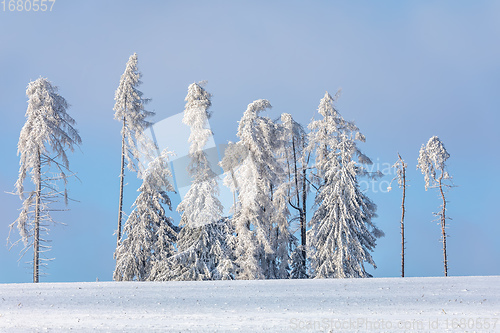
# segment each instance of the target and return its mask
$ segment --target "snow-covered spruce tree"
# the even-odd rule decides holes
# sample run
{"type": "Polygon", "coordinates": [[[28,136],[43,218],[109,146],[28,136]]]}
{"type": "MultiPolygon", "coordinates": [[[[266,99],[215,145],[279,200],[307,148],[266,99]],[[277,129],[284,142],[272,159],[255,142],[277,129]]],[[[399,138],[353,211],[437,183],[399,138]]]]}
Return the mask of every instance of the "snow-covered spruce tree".
{"type": "Polygon", "coordinates": [[[144,130],[152,124],[145,119],[155,114],[145,110],[144,106],[149,100],[142,97],[143,93],[137,89],[141,83],[140,79],[142,75],[138,70],[137,64],[139,60],[135,52],[129,59],[115,94],[114,118],[122,123],[122,131],[121,129],[122,140],[119,205],[117,235],[117,247],[121,239],[123,208],[123,193],[124,183],[125,161],[127,161],[127,167],[132,171],[138,172],[138,176],[141,177],[140,173],[144,170],[144,166],[140,162],[141,156],[149,160],[153,159],[151,153],[153,151],[154,145],[150,139],[144,134],[144,130]]]}
{"type": "Polygon", "coordinates": [[[278,140],[275,123],[267,117],[262,117],[257,114],[272,106],[267,100],[257,100],[248,105],[248,107],[239,123],[238,134],[240,141],[236,144],[248,150],[234,175],[238,188],[238,200],[232,220],[236,235],[235,252],[238,267],[236,277],[240,279],[252,279],[277,278],[276,271],[277,260],[272,238],[273,233],[276,229],[277,210],[273,202],[273,193],[278,189],[283,172],[283,168],[277,159],[275,153],[280,147],[280,140],[278,140]]]}
{"type": "MultiPolygon", "coordinates": [[[[401,231],[401,276],[404,277],[405,265],[405,237],[404,226],[405,210],[406,190],[407,186],[406,181],[406,171],[407,165],[402,158],[398,152],[398,160],[392,167],[396,169],[396,177],[391,181],[398,180],[398,185],[402,190],[402,202],[401,206],[402,210],[400,225],[401,231]]],[[[387,190],[389,191],[392,189],[390,185],[387,190]]]]}
{"type": "Polygon", "coordinates": [[[441,211],[437,213],[433,213],[439,218],[441,226],[443,250],[444,274],[446,277],[448,274],[448,264],[446,246],[447,235],[446,232],[446,206],[447,202],[445,197],[445,193],[449,188],[453,187],[452,178],[447,171],[446,162],[450,156],[442,143],[437,136],[434,136],[429,139],[427,145],[422,145],[419,154],[417,169],[420,169],[425,178],[425,189],[432,188],[438,188],[442,200],[441,211]]]}
{"type": "Polygon", "coordinates": [[[376,267],[370,253],[376,245],[376,239],[384,234],[376,227],[372,220],[375,216],[376,206],[359,188],[358,177],[369,174],[363,166],[372,162],[356,147],[356,141],[364,142],[365,138],[353,123],[344,120],[335,108],[333,99],[327,92],[319,105],[318,111],[323,118],[310,123],[310,144],[315,150],[316,181],[319,187],[315,200],[316,209],[310,222],[312,228],[309,232],[308,241],[312,250],[311,259],[312,275],[316,278],[333,278],[366,277],[371,275],[365,271],[364,263],[366,262],[376,267]],[[358,159],[358,163],[353,160],[356,155],[358,159]]]}
{"type": "Polygon", "coordinates": [[[309,185],[307,181],[307,176],[310,153],[307,149],[307,135],[303,127],[293,119],[290,114],[285,113],[280,116],[282,124],[281,129],[283,145],[283,153],[288,177],[285,181],[288,194],[288,202],[292,208],[298,212],[298,217],[294,217],[290,222],[293,222],[298,219],[300,232],[300,246],[295,240],[295,245],[291,257],[292,261],[291,266],[291,278],[300,279],[308,278],[306,263],[306,234],[307,212],[307,195],[309,191],[309,185]]]}
{"type": "Polygon", "coordinates": [[[43,264],[41,254],[50,248],[42,243],[47,241],[42,237],[42,233],[48,231],[48,223],[53,222],[50,213],[50,204],[57,202],[58,198],[64,197],[66,205],[68,201],[66,186],[69,172],[69,162],[66,152],[69,148],[73,152],[74,146],[81,144],[81,139],[77,131],[74,127],[75,121],[66,111],[69,106],[65,99],[58,94],[58,89],[45,78],[40,78],[28,84],[26,92],[28,99],[28,107],[26,113],[27,120],[21,131],[18,146],[18,155],[20,155],[20,162],[19,177],[16,183],[16,193],[22,199],[27,195],[18,218],[11,226],[11,231],[16,224],[25,247],[25,252],[32,247],[34,255],[33,264],[33,282],[39,282],[40,268],[43,264]],[[35,189],[26,192],[23,185],[29,171],[35,189]],[[64,185],[64,191],[60,190],[58,186],[60,180],[64,185]],[[57,172],[51,173],[51,167],[55,168],[57,172]]]}
{"type": "Polygon", "coordinates": [[[230,280],[234,279],[234,258],[231,256],[230,247],[227,243],[228,236],[231,232],[229,221],[225,218],[221,218],[220,220],[211,222],[202,226],[194,227],[187,225],[182,228],[178,237],[179,239],[177,245],[178,249],[177,253],[166,260],[156,262],[151,272],[149,279],[151,281],[167,281],[171,280],[178,281],[224,280],[230,280]]]}
{"type": "Polygon", "coordinates": [[[155,279],[170,280],[197,280],[232,279],[231,257],[227,243],[227,238],[231,235],[226,219],[222,219],[223,207],[218,198],[219,192],[218,177],[212,170],[206,154],[203,149],[212,133],[208,126],[208,120],[211,115],[208,110],[211,105],[211,96],[203,87],[201,83],[194,83],[189,86],[184,113],[183,122],[190,127],[191,131],[189,141],[191,143],[189,152],[191,160],[188,167],[188,171],[193,180],[191,186],[177,209],[181,214],[181,219],[180,223],[183,227],[179,234],[177,246],[178,250],[176,255],[169,259],[168,265],[164,265],[167,272],[161,273],[160,267],[155,274],[155,279]]]}
{"type": "Polygon", "coordinates": [[[208,120],[211,115],[208,110],[211,106],[210,95],[200,84],[194,83],[188,87],[188,93],[185,99],[186,103],[182,122],[189,126],[191,131],[189,139],[190,145],[191,143],[189,152],[191,160],[188,166],[188,171],[193,180],[189,190],[182,201],[177,208],[177,211],[182,212],[181,225],[188,225],[193,227],[202,226],[211,222],[220,220],[222,216],[223,208],[217,197],[219,192],[218,181],[218,177],[212,170],[206,154],[203,150],[213,132],[208,127],[208,120]]]}
{"type": "Polygon", "coordinates": [[[167,166],[169,153],[165,149],[160,156],[153,160],[142,174],[143,182],[138,190],[140,193],[134,203],[134,209],[124,225],[124,230],[120,244],[115,251],[116,267],[112,278],[117,281],[146,281],[149,276],[154,263],[164,261],[175,253],[174,243],[177,237],[177,229],[173,224],[171,218],[166,216],[164,208],[162,204],[166,204],[171,211],[171,202],[167,192],[175,192],[169,180],[171,173],[167,166]]]}

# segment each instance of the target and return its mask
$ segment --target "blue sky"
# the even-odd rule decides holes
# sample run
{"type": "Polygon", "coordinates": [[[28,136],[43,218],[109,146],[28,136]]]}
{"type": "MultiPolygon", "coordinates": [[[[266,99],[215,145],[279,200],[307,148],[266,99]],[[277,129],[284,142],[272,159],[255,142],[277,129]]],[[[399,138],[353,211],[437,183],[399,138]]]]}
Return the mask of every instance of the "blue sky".
{"type": "MultiPolygon", "coordinates": [[[[70,156],[70,165],[82,181],[70,183],[70,194],[80,203],[70,203],[70,211],[54,215],[55,219],[67,224],[54,226],[49,234],[54,249],[48,255],[54,258],[41,281],[79,281],[110,280],[112,276],[118,201],[120,150],[120,124],[113,119],[114,93],[129,56],[137,51],[144,84],[140,88],[152,101],[147,108],[156,112],[155,122],[182,112],[188,84],[207,79],[207,90],[213,94],[213,116],[210,122],[217,145],[236,140],[237,122],[251,101],[261,98],[268,99],[274,107],[267,114],[274,119],[286,111],[304,125],[308,124],[325,92],[344,91],[337,105],[344,118],[355,121],[368,140],[360,146],[382,171],[395,162],[399,151],[408,164],[407,233],[407,276],[439,276],[443,274],[439,226],[431,220],[440,203],[436,191],[424,191],[423,176],[415,169],[419,148],[433,135],[439,136],[450,154],[449,170],[457,186],[449,194],[449,233],[448,246],[450,275],[500,275],[500,249],[494,245],[500,232],[499,219],[494,209],[500,181],[496,166],[500,163],[498,144],[500,69],[500,3],[493,1],[378,1],[344,2],[336,1],[58,1],[51,12],[0,12],[0,136],[0,212],[0,240],[6,240],[9,224],[16,220],[21,203],[18,197],[5,193],[13,191],[18,169],[17,140],[25,120],[27,84],[42,75],[60,87],[60,93],[72,106],[68,111],[76,121],[84,144],[70,156]]],[[[367,192],[378,206],[377,225],[386,232],[373,254],[379,268],[370,271],[377,277],[399,276],[400,266],[400,190],[382,191],[394,175],[389,174],[367,192]]],[[[0,248],[0,282],[30,282],[29,255],[18,262],[19,245],[10,251],[3,244],[0,248]]],[[[129,208],[137,194],[138,182],[130,172],[126,177],[125,204],[129,208]]]]}

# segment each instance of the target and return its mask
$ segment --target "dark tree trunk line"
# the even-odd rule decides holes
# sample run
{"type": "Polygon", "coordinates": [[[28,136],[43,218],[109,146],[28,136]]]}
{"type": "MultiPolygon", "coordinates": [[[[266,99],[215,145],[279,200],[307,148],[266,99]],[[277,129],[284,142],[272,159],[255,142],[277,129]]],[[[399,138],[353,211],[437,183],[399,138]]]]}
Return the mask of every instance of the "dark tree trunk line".
{"type": "Polygon", "coordinates": [[[444,275],[447,276],[448,265],[447,258],[446,243],[446,239],[447,237],[445,227],[446,229],[446,218],[445,214],[446,210],[446,203],[445,196],[444,194],[442,181],[443,177],[443,173],[442,173],[439,180],[439,185],[440,193],[442,198],[442,202],[441,221],[442,241],[443,245],[443,249],[444,271],[444,275]]]}
{"type": "Polygon", "coordinates": [[[34,252],[33,267],[33,282],[38,284],[39,280],[39,265],[40,257],[39,259],[40,247],[40,221],[41,199],[41,160],[40,149],[38,149],[36,158],[37,160],[37,172],[38,176],[36,188],[36,199],[35,210],[34,233],[34,239],[33,248],[34,252]]]}

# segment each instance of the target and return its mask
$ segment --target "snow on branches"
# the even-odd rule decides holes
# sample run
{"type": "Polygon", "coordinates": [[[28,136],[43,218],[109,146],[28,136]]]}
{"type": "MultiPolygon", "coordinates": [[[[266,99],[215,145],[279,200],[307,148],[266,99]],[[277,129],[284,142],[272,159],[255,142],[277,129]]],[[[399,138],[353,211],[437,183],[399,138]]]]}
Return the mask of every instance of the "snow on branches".
{"type": "Polygon", "coordinates": [[[375,216],[376,206],[359,188],[358,177],[367,173],[364,168],[353,160],[356,154],[360,163],[372,163],[356,146],[356,141],[365,141],[364,137],[353,123],[344,120],[333,105],[334,100],[327,92],[319,105],[318,111],[324,118],[312,122],[309,126],[311,131],[309,139],[311,149],[315,149],[316,162],[315,167],[317,172],[315,180],[319,189],[315,199],[316,210],[310,222],[312,228],[309,232],[308,242],[312,250],[312,271],[315,278],[329,278],[364,277],[369,276],[364,267],[365,262],[376,267],[370,253],[376,245],[376,238],[382,236],[383,232],[376,227],[372,220],[375,216]]]}
{"type": "Polygon", "coordinates": [[[141,83],[140,79],[142,75],[138,69],[138,58],[135,52],[127,62],[125,71],[121,77],[119,85],[115,93],[114,118],[122,123],[122,134],[123,154],[127,162],[127,166],[131,171],[142,172],[145,167],[140,161],[142,157],[151,160],[152,156],[151,152],[154,151],[154,145],[148,137],[144,134],[144,130],[152,125],[146,118],[154,116],[155,112],[145,111],[144,106],[151,100],[143,98],[143,93],[137,89],[141,83]]]}
{"type": "Polygon", "coordinates": [[[26,251],[32,245],[34,253],[33,266],[34,270],[33,281],[38,282],[39,278],[40,254],[47,251],[49,247],[43,244],[46,240],[42,237],[41,232],[48,232],[48,223],[53,222],[49,213],[51,209],[50,205],[56,202],[62,197],[67,205],[68,195],[66,188],[68,177],[72,175],[69,169],[69,161],[66,153],[67,149],[72,150],[82,142],[78,132],[74,127],[75,121],[66,111],[69,105],[65,99],[58,94],[58,89],[45,78],[40,78],[28,84],[26,92],[28,99],[28,107],[26,113],[27,120],[21,131],[18,144],[18,154],[20,158],[19,176],[16,185],[16,193],[22,199],[27,195],[18,218],[11,226],[11,231],[16,223],[26,251]],[[35,190],[26,192],[24,186],[28,171],[35,190]],[[60,190],[58,184],[61,180],[64,186],[64,190],[60,190]],[[56,168],[56,173],[51,172],[50,167],[56,168]]]}
{"type": "Polygon", "coordinates": [[[145,111],[144,106],[149,100],[142,97],[143,93],[137,89],[142,82],[140,81],[141,75],[137,66],[138,61],[137,54],[133,53],[127,62],[125,71],[121,77],[119,85],[115,93],[115,119],[122,123],[121,135],[122,137],[119,205],[117,233],[117,246],[120,246],[123,210],[123,198],[125,169],[125,161],[127,161],[127,165],[130,170],[136,172],[139,178],[144,169],[144,166],[141,160],[150,161],[153,157],[153,153],[155,146],[153,142],[144,134],[144,130],[152,124],[145,119],[154,115],[154,112],[145,111]]]}
{"type": "Polygon", "coordinates": [[[175,256],[171,257],[167,262],[158,266],[152,278],[158,280],[193,280],[232,279],[234,270],[230,251],[227,242],[232,233],[229,227],[227,219],[222,219],[223,207],[218,198],[219,192],[218,177],[212,170],[206,154],[203,149],[212,133],[208,126],[208,120],[211,115],[208,110],[211,105],[210,94],[204,89],[200,83],[194,83],[189,86],[184,113],[183,122],[191,128],[189,140],[191,144],[189,152],[191,159],[187,169],[193,180],[191,186],[177,209],[181,214],[180,226],[184,226],[179,234],[177,246],[178,250],[175,256]]]}
{"type": "Polygon", "coordinates": [[[454,186],[451,182],[452,178],[449,174],[446,167],[446,161],[450,156],[442,143],[437,136],[433,136],[429,140],[426,145],[421,147],[417,165],[417,169],[420,169],[424,176],[425,184],[425,189],[432,188],[438,188],[442,200],[441,211],[435,214],[439,218],[441,226],[443,250],[444,276],[448,276],[448,261],[446,243],[447,239],[446,226],[446,213],[446,208],[447,202],[445,196],[446,189],[448,189],[454,186]]]}
{"type": "Polygon", "coordinates": [[[129,281],[133,280],[144,281],[148,279],[154,263],[164,261],[175,253],[174,243],[177,239],[177,229],[173,224],[173,220],[165,215],[164,203],[171,209],[171,202],[167,192],[175,192],[169,180],[172,176],[167,163],[170,152],[164,150],[161,155],[151,162],[143,174],[143,182],[138,190],[140,193],[134,203],[134,209],[124,225],[124,230],[121,241],[115,252],[116,266],[113,278],[117,281],[129,281]]]}

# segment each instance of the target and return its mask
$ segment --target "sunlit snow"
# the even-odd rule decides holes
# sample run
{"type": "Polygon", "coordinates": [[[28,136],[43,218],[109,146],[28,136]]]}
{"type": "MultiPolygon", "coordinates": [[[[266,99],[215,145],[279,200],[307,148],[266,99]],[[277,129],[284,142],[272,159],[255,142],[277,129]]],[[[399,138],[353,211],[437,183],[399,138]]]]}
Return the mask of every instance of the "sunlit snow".
{"type": "Polygon", "coordinates": [[[373,331],[396,332],[461,332],[470,331],[491,332],[500,331],[500,276],[482,277],[379,278],[367,279],[282,280],[250,281],[166,282],[109,282],[75,283],[7,284],[0,285],[0,332],[73,332],[94,331],[117,332],[133,331],[156,332],[359,332],[373,331]]]}

